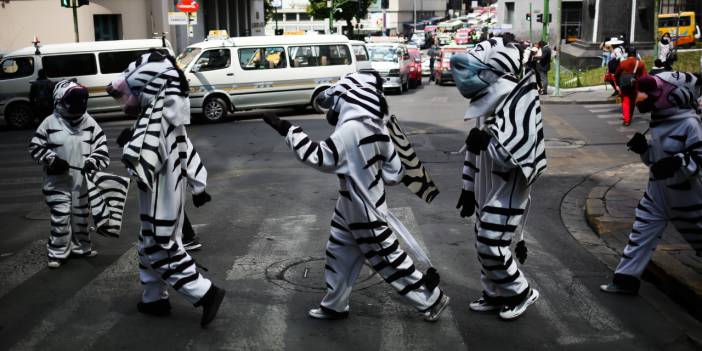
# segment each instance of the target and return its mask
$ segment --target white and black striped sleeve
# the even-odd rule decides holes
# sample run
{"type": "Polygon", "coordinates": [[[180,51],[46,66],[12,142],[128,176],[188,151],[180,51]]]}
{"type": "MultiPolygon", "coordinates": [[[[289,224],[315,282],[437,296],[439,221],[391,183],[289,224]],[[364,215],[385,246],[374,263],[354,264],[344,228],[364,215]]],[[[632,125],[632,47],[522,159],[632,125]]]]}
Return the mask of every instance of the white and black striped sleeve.
{"type": "Polygon", "coordinates": [[[702,129],[699,123],[690,123],[686,131],[687,137],[685,144],[685,149],[681,154],[677,155],[683,158],[683,164],[680,170],[686,177],[698,177],[702,176],[702,172],[700,172],[700,168],[702,165],[702,129]]]}
{"type": "Polygon", "coordinates": [[[29,152],[32,158],[37,162],[41,164],[48,164],[53,160],[55,156],[55,152],[51,149],[52,145],[48,141],[48,134],[45,127],[45,123],[44,122],[38,127],[33,136],[28,147],[29,152]]]}
{"type": "Polygon", "coordinates": [[[320,142],[312,141],[307,134],[303,131],[301,127],[293,125],[289,130],[286,139],[286,143],[293,151],[298,159],[305,164],[324,172],[331,173],[344,173],[346,162],[342,140],[344,140],[343,134],[349,129],[343,126],[335,131],[330,137],[325,140],[320,142]]]}
{"type": "Polygon", "coordinates": [[[404,174],[404,170],[402,162],[392,142],[387,143],[388,147],[388,151],[386,156],[386,160],[383,162],[382,173],[384,184],[389,185],[395,185],[401,182],[404,174]]]}
{"type": "Polygon", "coordinates": [[[517,162],[510,155],[496,140],[494,137],[492,137],[486,151],[491,159],[498,168],[502,170],[510,170],[518,166],[517,162]]]}
{"type": "Polygon", "coordinates": [[[479,172],[477,156],[470,151],[466,150],[462,173],[463,189],[469,191],[474,191],[475,187],[475,183],[476,173],[479,172]]]}
{"type": "Polygon", "coordinates": [[[185,166],[189,186],[191,187],[193,193],[196,194],[202,193],[205,189],[207,184],[207,171],[199,155],[193,146],[189,138],[186,137],[187,148],[185,166]]]}
{"type": "Polygon", "coordinates": [[[93,120],[91,124],[93,128],[92,136],[90,141],[91,147],[91,152],[89,156],[86,160],[87,162],[89,160],[93,162],[100,171],[108,167],[110,160],[108,150],[107,141],[106,137],[104,133],[97,123],[93,120]]]}

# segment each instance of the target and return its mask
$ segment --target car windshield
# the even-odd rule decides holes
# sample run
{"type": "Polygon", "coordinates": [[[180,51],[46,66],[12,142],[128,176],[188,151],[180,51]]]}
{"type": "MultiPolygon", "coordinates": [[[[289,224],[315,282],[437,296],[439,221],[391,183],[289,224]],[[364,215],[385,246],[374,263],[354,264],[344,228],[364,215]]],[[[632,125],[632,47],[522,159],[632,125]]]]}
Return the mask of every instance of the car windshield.
{"type": "Polygon", "coordinates": [[[188,47],[176,58],[176,62],[180,68],[184,70],[193,60],[196,56],[197,57],[202,50],[199,48],[188,47]]]}
{"type": "Polygon", "coordinates": [[[394,62],[397,58],[397,54],[395,48],[391,46],[373,46],[368,48],[371,57],[371,61],[376,62],[394,62]]]}
{"type": "Polygon", "coordinates": [[[456,37],[461,38],[467,38],[468,36],[469,35],[465,32],[458,32],[456,35],[456,37]]]}

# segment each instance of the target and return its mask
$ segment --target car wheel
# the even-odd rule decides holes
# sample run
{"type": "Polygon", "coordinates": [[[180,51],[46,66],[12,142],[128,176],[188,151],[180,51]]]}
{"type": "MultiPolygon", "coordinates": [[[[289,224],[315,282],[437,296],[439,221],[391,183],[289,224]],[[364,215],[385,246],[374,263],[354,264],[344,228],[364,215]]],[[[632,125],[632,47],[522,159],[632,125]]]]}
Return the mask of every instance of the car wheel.
{"type": "Polygon", "coordinates": [[[326,114],[328,109],[326,109],[320,106],[317,102],[317,98],[320,94],[324,92],[325,91],[321,88],[318,92],[313,95],[311,102],[312,107],[315,112],[319,114],[326,114]]]}
{"type": "Polygon", "coordinates": [[[409,77],[406,77],[404,85],[405,92],[406,91],[410,90],[409,89],[410,81],[409,77]]]}
{"type": "Polygon", "coordinates": [[[417,85],[416,80],[410,80],[409,83],[409,88],[413,89],[416,88],[417,85]]]}
{"type": "Polygon", "coordinates": [[[27,128],[31,127],[34,123],[34,118],[30,104],[24,103],[15,103],[8,108],[5,113],[5,119],[8,125],[14,128],[27,128]]]}
{"type": "Polygon", "coordinates": [[[206,99],[203,105],[203,113],[204,119],[208,122],[218,122],[224,119],[227,115],[228,109],[228,105],[222,98],[218,97],[211,97],[206,99]]]}

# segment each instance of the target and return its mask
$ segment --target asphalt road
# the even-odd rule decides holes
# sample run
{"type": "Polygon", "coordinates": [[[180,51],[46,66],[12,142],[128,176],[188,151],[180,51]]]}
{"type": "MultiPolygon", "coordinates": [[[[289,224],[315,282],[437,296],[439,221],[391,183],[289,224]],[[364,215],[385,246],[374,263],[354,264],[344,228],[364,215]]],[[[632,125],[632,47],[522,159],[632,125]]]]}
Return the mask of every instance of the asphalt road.
{"type": "MultiPolygon", "coordinates": [[[[173,314],[167,318],[146,317],[136,311],[140,290],[134,246],[139,223],[133,189],[130,193],[121,239],[94,238],[99,255],[91,259],[73,259],[57,270],[47,270],[44,244],[49,232],[48,212],[41,197],[41,171],[30,159],[25,147],[33,131],[0,131],[0,222],[4,228],[0,237],[0,350],[117,350],[210,350],[214,349],[297,350],[564,350],[677,350],[700,349],[693,341],[701,326],[653,285],[644,284],[640,298],[603,295],[597,287],[611,278],[611,272],[570,235],[560,217],[561,198],[591,173],[637,160],[624,146],[627,136],[646,125],[641,123],[621,129],[611,106],[543,106],[550,168],[533,189],[533,203],[526,228],[529,258],[522,268],[533,286],[541,291],[541,298],[519,321],[501,322],[495,315],[470,312],[467,304],[480,295],[479,266],[476,258],[472,220],[460,218],[455,208],[461,182],[462,156],[453,153],[461,147],[470,124],[461,120],[467,103],[453,87],[429,86],[389,98],[391,112],[397,114],[442,193],[428,206],[399,186],[388,190],[388,203],[427,249],[442,278],[442,285],[453,301],[439,323],[428,324],[378,277],[364,270],[352,298],[349,320],[329,322],[308,319],[306,311],[317,305],[323,294],[323,250],[337,193],[337,177],[317,172],[296,161],[281,137],[261,121],[259,112],[245,112],[221,124],[194,124],[187,129],[210,174],[208,189],[214,200],[203,208],[187,210],[205,247],[193,256],[210,271],[203,273],[228,291],[219,316],[207,330],[198,326],[200,311],[172,292],[173,314]]],[[[321,141],[332,131],[321,115],[279,112],[321,141]]],[[[130,121],[98,118],[110,141],[111,171],[124,174],[114,139],[130,121]]]]}

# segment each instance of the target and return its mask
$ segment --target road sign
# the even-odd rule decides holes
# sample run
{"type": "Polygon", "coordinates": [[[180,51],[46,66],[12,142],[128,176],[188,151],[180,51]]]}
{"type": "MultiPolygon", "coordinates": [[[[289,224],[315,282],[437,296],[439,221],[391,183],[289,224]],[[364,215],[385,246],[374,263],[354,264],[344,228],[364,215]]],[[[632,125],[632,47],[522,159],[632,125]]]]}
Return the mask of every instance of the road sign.
{"type": "Polygon", "coordinates": [[[195,12],[199,9],[199,5],[196,1],[190,0],[180,0],[182,1],[175,5],[180,11],[185,12],[195,12]]]}
{"type": "Polygon", "coordinates": [[[188,25],[188,16],[190,16],[190,25],[197,25],[197,13],[195,12],[188,13],[182,12],[168,12],[168,25],[188,25]]]}

